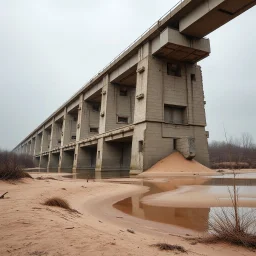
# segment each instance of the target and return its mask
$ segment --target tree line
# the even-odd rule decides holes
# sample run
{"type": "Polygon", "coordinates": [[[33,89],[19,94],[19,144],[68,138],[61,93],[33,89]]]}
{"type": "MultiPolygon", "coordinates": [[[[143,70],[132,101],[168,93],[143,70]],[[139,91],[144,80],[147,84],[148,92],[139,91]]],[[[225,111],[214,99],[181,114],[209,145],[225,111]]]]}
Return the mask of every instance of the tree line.
{"type": "Polygon", "coordinates": [[[226,141],[218,142],[220,141],[212,141],[209,145],[209,151],[211,167],[215,169],[224,168],[244,169],[249,168],[256,168],[256,145],[251,134],[247,133],[243,133],[240,138],[235,138],[231,137],[226,139],[226,141]]]}

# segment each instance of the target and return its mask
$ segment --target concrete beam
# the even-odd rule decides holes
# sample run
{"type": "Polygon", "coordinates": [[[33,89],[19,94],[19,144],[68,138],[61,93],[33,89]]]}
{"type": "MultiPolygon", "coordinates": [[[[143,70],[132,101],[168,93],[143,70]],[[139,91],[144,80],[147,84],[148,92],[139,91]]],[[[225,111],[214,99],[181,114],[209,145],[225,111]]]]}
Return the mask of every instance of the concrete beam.
{"type": "Polygon", "coordinates": [[[203,1],[200,5],[193,9],[185,16],[179,21],[179,31],[183,34],[199,38],[201,38],[212,32],[252,7],[255,6],[256,2],[255,0],[206,0],[208,1],[203,1]]]}

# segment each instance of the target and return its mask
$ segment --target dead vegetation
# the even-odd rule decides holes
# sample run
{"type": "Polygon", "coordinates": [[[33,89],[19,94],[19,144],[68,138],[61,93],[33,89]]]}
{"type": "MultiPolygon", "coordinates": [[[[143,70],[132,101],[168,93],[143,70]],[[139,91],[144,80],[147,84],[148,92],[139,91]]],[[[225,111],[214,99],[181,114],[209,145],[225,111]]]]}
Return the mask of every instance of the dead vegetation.
{"type": "Polygon", "coordinates": [[[226,134],[226,140],[221,142],[218,141],[214,141],[209,144],[209,151],[211,166],[211,168],[216,169],[245,169],[252,168],[250,169],[256,168],[256,144],[254,143],[252,135],[248,133],[243,133],[240,138],[227,138],[226,134]]]}
{"type": "Polygon", "coordinates": [[[245,212],[244,208],[239,208],[239,189],[236,185],[236,175],[233,164],[235,159],[238,164],[241,160],[247,158],[247,160],[250,153],[255,153],[256,147],[253,143],[252,136],[246,133],[242,135],[241,143],[232,143],[232,138],[228,140],[227,134],[225,128],[224,129],[226,142],[224,144],[224,149],[223,156],[227,159],[230,166],[233,171],[233,182],[232,186],[228,188],[230,199],[232,203],[232,207],[230,208],[224,207],[220,208],[220,211],[215,211],[210,218],[208,223],[210,236],[203,240],[206,242],[227,242],[233,244],[255,249],[256,247],[256,213],[255,209],[248,210],[245,212]]]}
{"type": "Polygon", "coordinates": [[[9,192],[6,192],[0,196],[0,199],[4,199],[4,196],[9,192]]]}
{"type": "Polygon", "coordinates": [[[69,211],[70,212],[78,214],[82,214],[76,210],[71,208],[67,200],[63,199],[59,197],[51,197],[53,198],[46,199],[43,204],[44,205],[54,207],[58,207],[69,211]]]}
{"type": "Polygon", "coordinates": [[[69,210],[73,210],[70,206],[67,200],[63,199],[59,197],[53,197],[48,199],[42,204],[49,206],[58,207],[63,208],[69,210]]]}
{"type": "Polygon", "coordinates": [[[205,241],[208,242],[222,241],[231,243],[232,244],[244,246],[250,248],[256,248],[256,211],[253,209],[245,212],[239,209],[239,191],[236,185],[236,174],[234,173],[233,185],[232,189],[228,188],[230,197],[232,204],[232,208],[222,207],[219,212],[214,212],[209,221],[209,227],[210,237],[206,238],[205,241]]]}
{"type": "Polygon", "coordinates": [[[158,248],[162,251],[174,251],[183,253],[187,253],[187,251],[183,246],[177,245],[173,245],[165,243],[158,243],[153,245],[151,245],[158,248]]]}
{"type": "Polygon", "coordinates": [[[32,157],[31,157],[27,155],[18,155],[12,152],[4,151],[5,150],[0,150],[0,180],[18,180],[24,178],[32,178],[29,174],[23,171],[23,167],[24,168],[34,167],[33,162],[32,157]]]}

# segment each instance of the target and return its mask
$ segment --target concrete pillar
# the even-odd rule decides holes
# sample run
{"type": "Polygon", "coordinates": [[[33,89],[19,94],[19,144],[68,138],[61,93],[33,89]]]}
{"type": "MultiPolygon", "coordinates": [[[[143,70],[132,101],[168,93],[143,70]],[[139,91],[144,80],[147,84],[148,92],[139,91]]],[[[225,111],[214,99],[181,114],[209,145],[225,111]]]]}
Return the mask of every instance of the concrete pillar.
{"type": "Polygon", "coordinates": [[[113,122],[117,123],[116,122],[116,111],[114,101],[115,97],[114,92],[114,85],[112,85],[109,81],[109,77],[108,75],[103,78],[102,98],[101,103],[100,117],[99,124],[99,134],[103,133],[110,129],[113,125],[113,122]]]}
{"type": "Polygon", "coordinates": [[[42,134],[37,134],[35,140],[35,144],[34,155],[37,155],[41,153],[41,148],[42,138],[42,134]]]}
{"type": "MultiPolygon", "coordinates": [[[[64,113],[63,124],[62,128],[61,147],[68,144],[70,142],[71,130],[71,122],[72,116],[67,113],[67,108],[65,108],[64,113]]],[[[59,163],[58,168],[58,172],[64,171],[63,170],[64,168],[68,169],[73,168],[73,161],[72,159],[72,164],[69,162],[71,161],[70,154],[69,154],[62,149],[60,151],[59,163]]]]}
{"type": "Polygon", "coordinates": [[[35,146],[35,137],[33,137],[31,141],[31,151],[30,151],[32,156],[34,156],[35,146]]]}
{"type": "Polygon", "coordinates": [[[71,125],[72,117],[71,115],[67,113],[67,108],[65,108],[64,118],[63,120],[62,133],[62,137],[61,146],[67,145],[70,142],[71,138],[71,127],[72,129],[71,125]]]}
{"type": "MultiPolygon", "coordinates": [[[[77,142],[81,140],[83,135],[84,137],[86,133],[86,115],[85,117],[86,109],[86,105],[87,105],[84,100],[84,96],[85,95],[81,94],[79,100],[78,116],[77,121],[76,140],[77,142]]],[[[74,174],[77,170],[78,161],[83,161],[82,159],[83,157],[78,143],[76,143],[76,145],[74,155],[74,159],[72,171],[74,174]]]]}
{"type": "Polygon", "coordinates": [[[50,137],[50,133],[48,129],[43,129],[42,141],[41,148],[41,153],[47,151],[49,151],[49,146],[50,142],[49,137],[50,137]]]}
{"type": "MultiPolygon", "coordinates": [[[[55,122],[54,117],[52,120],[52,125],[50,137],[49,150],[49,157],[47,167],[48,172],[50,168],[51,169],[54,165],[56,169],[57,167],[58,169],[58,164],[56,164],[56,159],[52,154],[50,151],[53,149],[53,145],[55,144],[57,139],[56,138],[56,134],[57,124],[55,122]]],[[[59,162],[59,159],[58,160],[59,162]]]]}

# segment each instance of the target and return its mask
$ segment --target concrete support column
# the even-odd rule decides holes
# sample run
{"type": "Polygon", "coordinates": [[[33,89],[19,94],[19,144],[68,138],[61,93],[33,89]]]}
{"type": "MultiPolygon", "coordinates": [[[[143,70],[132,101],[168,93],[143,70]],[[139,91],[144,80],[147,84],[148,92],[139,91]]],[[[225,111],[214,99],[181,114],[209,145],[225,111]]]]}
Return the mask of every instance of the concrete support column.
{"type": "MultiPolygon", "coordinates": [[[[63,124],[62,128],[61,147],[68,144],[70,142],[71,132],[71,122],[72,116],[68,114],[67,109],[68,108],[65,108],[64,113],[63,124]]],[[[59,163],[58,168],[58,172],[62,172],[60,171],[64,168],[71,168],[71,170],[73,166],[73,162],[72,161],[72,166],[70,163],[70,158],[68,154],[63,151],[65,150],[61,149],[60,152],[59,163]],[[71,167],[69,166],[71,165],[71,167]]]]}
{"type": "Polygon", "coordinates": [[[31,155],[34,156],[35,146],[35,137],[33,137],[31,143],[31,155]]]}
{"type": "Polygon", "coordinates": [[[62,129],[62,133],[61,146],[67,145],[70,142],[71,138],[71,128],[72,128],[71,126],[72,116],[67,113],[67,108],[65,108],[64,113],[65,111],[64,116],[62,129]]]}
{"type": "Polygon", "coordinates": [[[116,111],[114,102],[115,98],[114,85],[112,85],[109,81],[109,77],[108,75],[103,78],[102,98],[101,103],[101,107],[99,125],[99,134],[103,133],[112,128],[113,127],[113,123],[116,124],[116,111]]]}
{"type": "MultiPolygon", "coordinates": [[[[78,116],[77,123],[76,140],[77,142],[81,140],[83,136],[88,136],[88,129],[86,129],[86,122],[87,104],[84,100],[84,95],[82,94],[81,93],[79,101],[78,116]]],[[[75,149],[73,167],[72,172],[75,173],[76,173],[78,164],[79,164],[79,160],[83,162],[84,155],[82,155],[81,150],[78,143],[76,143],[76,147],[75,149]]]]}
{"type": "Polygon", "coordinates": [[[42,135],[38,134],[37,133],[35,140],[35,144],[34,155],[37,155],[41,153],[41,149],[42,135]]]}
{"type": "Polygon", "coordinates": [[[47,167],[48,172],[50,168],[51,169],[54,165],[57,169],[58,168],[58,164],[56,164],[56,158],[52,155],[51,150],[53,149],[53,145],[56,145],[57,139],[56,132],[57,126],[54,119],[53,117],[52,124],[51,133],[50,137],[49,150],[49,157],[47,167]]]}
{"type": "Polygon", "coordinates": [[[133,135],[132,147],[131,160],[130,173],[133,174],[137,174],[143,172],[144,168],[144,157],[145,139],[146,127],[146,123],[142,123],[137,125],[136,124],[133,135]]]}

